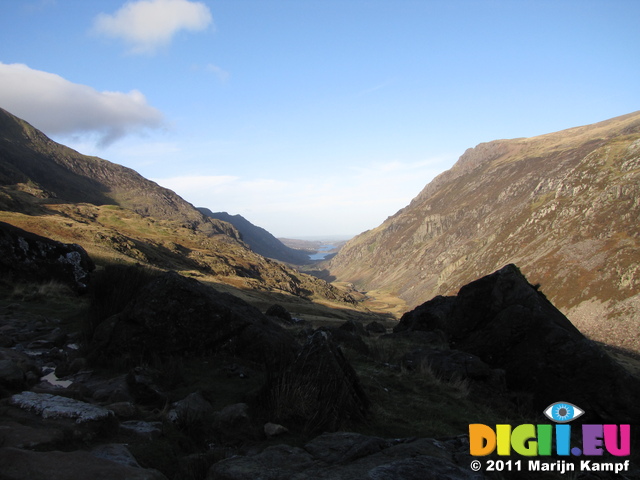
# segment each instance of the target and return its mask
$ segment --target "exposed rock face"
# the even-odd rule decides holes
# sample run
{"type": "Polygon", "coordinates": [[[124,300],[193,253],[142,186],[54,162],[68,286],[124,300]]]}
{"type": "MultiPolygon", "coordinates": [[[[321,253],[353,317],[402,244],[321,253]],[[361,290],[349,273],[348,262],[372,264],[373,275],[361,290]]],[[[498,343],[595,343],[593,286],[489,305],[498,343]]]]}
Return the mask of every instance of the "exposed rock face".
{"type": "Polygon", "coordinates": [[[540,410],[560,399],[574,403],[587,412],[584,418],[611,423],[634,423],[640,416],[640,407],[636,401],[640,396],[640,382],[614,361],[597,345],[583,336],[560,311],[553,306],[542,293],[532,286],[514,265],[508,265],[500,270],[464,286],[455,297],[437,297],[403,316],[395,330],[399,332],[408,330],[423,331],[442,330],[448,338],[452,348],[476,355],[490,366],[505,370],[507,387],[512,391],[530,393],[533,398],[533,407],[540,410]]]}
{"type": "Polygon", "coordinates": [[[351,240],[331,261],[329,270],[338,280],[354,282],[361,290],[383,289],[396,291],[411,305],[417,305],[438,295],[452,295],[458,287],[510,263],[517,264],[532,282],[540,283],[552,302],[585,333],[599,340],[640,351],[640,337],[626,333],[640,330],[640,129],[640,112],[599,123],[537,137],[489,142],[468,150],[451,169],[437,177],[408,205],[378,227],[351,240]]]}
{"type": "Polygon", "coordinates": [[[260,311],[234,296],[219,292],[193,279],[183,277],[173,272],[158,275],[142,288],[138,294],[122,311],[110,317],[97,326],[92,343],[91,350],[95,359],[130,358],[134,361],[156,355],[164,356],[177,355],[182,356],[191,354],[200,355],[217,352],[223,352],[262,362],[269,359],[275,351],[291,356],[296,349],[296,343],[292,336],[264,316],[260,311]]]}
{"type": "Polygon", "coordinates": [[[359,480],[363,479],[382,480],[477,480],[485,477],[480,473],[474,473],[469,469],[468,444],[457,438],[441,441],[430,439],[397,439],[391,440],[352,433],[341,432],[324,434],[314,439],[302,448],[280,445],[267,448],[257,455],[249,456],[239,456],[218,462],[209,471],[207,480],[248,480],[258,478],[265,480],[313,479],[340,480],[359,480]]]}
{"type": "Polygon", "coordinates": [[[0,270],[13,281],[22,281],[43,282],[55,280],[68,285],[77,291],[82,291],[87,288],[90,272],[94,270],[95,265],[83,248],[74,244],[64,244],[23,230],[0,221],[0,270]]]}
{"type": "Polygon", "coordinates": [[[327,431],[334,431],[352,422],[356,422],[365,418],[369,408],[369,401],[353,368],[349,363],[338,346],[332,341],[330,332],[319,330],[312,334],[294,361],[283,369],[270,375],[259,397],[259,402],[266,410],[270,420],[282,424],[286,427],[301,426],[303,430],[312,433],[327,431]]]}

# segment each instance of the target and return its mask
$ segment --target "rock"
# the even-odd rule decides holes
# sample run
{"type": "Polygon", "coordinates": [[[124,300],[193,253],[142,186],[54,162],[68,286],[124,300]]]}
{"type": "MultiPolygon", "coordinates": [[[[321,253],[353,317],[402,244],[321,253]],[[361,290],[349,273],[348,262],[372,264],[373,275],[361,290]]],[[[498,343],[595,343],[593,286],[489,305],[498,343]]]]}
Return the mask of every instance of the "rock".
{"type": "Polygon", "coordinates": [[[264,432],[267,438],[271,438],[282,435],[289,432],[287,428],[281,425],[268,422],[264,426],[264,432]]]}
{"type": "Polygon", "coordinates": [[[7,447],[11,447],[31,449],[60,445],[65,439],[63,430],[55,427],[45,425],[41,422],[37,425],[33,426],[25,425],[12,420],[7,419],[0,421],[0,445],[7,447]]]}
{"type": "Polygon", "coordinates": [[[69,452],[52,451],[48,452],[38,452],[9,448],[0,448],[0,465],[2,465],[2,480],[61,480],[114,479],[141,480],[166,480],[166,477],[157,471],[133,467],[119,464],[112,461],[97,457],[88,452],[81,451],[69,452]]]}
{"type": "Polygon", "coordinates": [[[133,420],[120,422],[120,430],[124,432],[147,440],[151,440],[158,437],[162,434],[162,422],[149,422],[133,420]]]}
{"type": "Polygon", "coordinates": [[[340,328],[322,326],[318,330],[330,333],[332,340],[342,347],[348,348],[354,351],[365,355],[369,354],[369,348],[360,335],[352,331],[340,328]]]}
{"type": "Polygon", "coordinates": [[[137,416],[139,412],[136,406],[131,402],[118,402],[110,404],[105,407],[113,412],[120,419],[131,419],[137,416]]]}
{"type": "Polygon", "coordinates": [[[240,403],[227,406],[220,411],[214,414],[214,429],[225,438],[229,440],[241,439],[245,439],[257,437],[257,432],[253,425],[253,422],[249,413],[249,406],[245,403],[240,403]]]}
{"type": "Polygon", "coordinates": [[[374,321],[369,323],[365,326],[365,327],[368,332],[373,333],[386,333],[387,330],[385,326],[379,323],[379,322],[374,321]]]}
{"type": "Polygon", "coordinates": [[[258,404],[264,408],[270,421],[282,424],[290,428],[301,428],[306,432],[334,431],[351,422],[361,421],[366,417],[370,403],[353,368],[349,363],[338,346],[332,341],[330,332],[318,330],[310,337],[295,360],[289,365],[278,372],[272,372],[258,396],[258,404]]]}
{"type": "Polygon", "coordinates": [[[141,468],[139,464],[135,458],[124,444],[106,444],[97,446],[91,449],[90,453],[95,457],[105,459],[123,465],[132,467],[141,468]]]}
{"type": "Polygon", "coordinates": [[[127,374],[126,381],[129,391],[137,403],[154,406],[163,407],[168,401],[167,397],[156,384],[153,376],[157,375],[156,372],[140,367],[136,367],[127,374]]]}
{"type": "Polygon", "coordinates": [[[488,381],[492,376],[492,369],[477,356],[469,353],[456,350],[417,349],[407,354],[402,358],[402,364],[410,370],[418,369],[422,363],[427,365],[436,377],[443,380],[464,379],[469,379],[477,381],[488,381]]]}
{"type": "Polygon", "coordinates": [[[92,360],[110,364],[112,358],[129,359],[132,364],[153,357],[199,355],[222,352],[261,362],[274,358],[273,352],[292,357],[298,348],[294,338],[286,331],[272,322],[258,310],[236,297],[220,292],[193,279],[183,277],[174,272],[167,272],[157,276],[144,285],[122,312],[112,316],[97,326],[91,344],[92,360]]]}
{"type": "Polygon", "coordinates": [[[208,473],[207,480],[247,480],[259,478],[263,480],[311,479],[318,480],[359,480],[363,479],[390,480],[420,480],[424,479],[441,480],[479,480],[485,477],[480,473],[474,473],[469,468],[470,458],[464,453],[469,444],[456,438],[442,441],[431,439],[386,439],[346,432],[321,434],[302,448],[280,445],[269,447],[256,455],[236,456],[223,460],[213,465],[208,473]]]}
{"type": "Polygon", "coordinates": [[[190,394],[184,399],[174,403],[168,414],[169,420],[177,423],[188,424],[196,422],[202,422],[207,418],[212,416],[214,410],[211,404],[204,398],[200,392],[195,392],[190,394]]]}
{"type": "Polygon", "coordinates": [[[13,395],[10,399],[10,404],[25,410],[32,411],[46,419],[71,419],[80,424],[90,422],[102,422],[113,418],[113,412],[101,407],[65,397],[43,393],[37,393],[26,391],[19,394],[13,395]]]}
{"type": "Polygon", "coordinates": [[[40,376],[40,372],[34,360],[24,353],[14,350],[6,348],[0,348],[0,393],[4,390],[11,392],[25,389],[34,383],[40,376]]]}
{"type": "Polygon", "coordinates": [[[339,327],[341,329],[345,331],[350,332],[362,336],[369,336],[369,332],[367,331],[362,323],[352,320],[348,320],[339,327]]]}
{"type": "Polygon", "coordinates": [[[525,392],[532,396],[532,407],[540,411],[549,405],[560,400],[572,402],[587,412],[583,418],[590,423],[633,423],[640,415],[640,381],[618,364],[597,345],[583,336],[560,311],[555,308],[540,291],[529,283],[516,266],[508,265],[498,271],[462,287],[456,297],[437,297],[402,317],[398,330],[441,329],[447,336],[453,348],[475,355],[492,368],[505,370],[507,388],[514,392],[525,392]]]}
{"type": "Polygon", "coordinates": [[[291,315],[283,306],[278,304],[273,304],[275,305],[270,306],[265,313],[267,316],[274,317],[283,321],[287,324],[292,324],[293,320],[291,315]]]}
{"type": "Polygon", "coordinates": [[[95,265],[83,248],[75,244],[65,244],[26,231],[0,221],[0,269],[13,281],[45,282],[53,280],[58,281],[70,286],[77,291],[85,291],[88,285],[90,273],[95,269],[95,265]]]}

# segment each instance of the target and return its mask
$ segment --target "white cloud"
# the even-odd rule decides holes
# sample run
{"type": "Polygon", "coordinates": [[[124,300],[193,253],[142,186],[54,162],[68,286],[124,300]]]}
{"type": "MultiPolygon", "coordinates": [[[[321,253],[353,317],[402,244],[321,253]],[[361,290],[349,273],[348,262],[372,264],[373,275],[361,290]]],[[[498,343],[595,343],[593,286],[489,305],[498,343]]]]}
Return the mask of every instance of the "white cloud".
{"type": "Polygon", "coordinates": [[[99,34],[123,40],[132,47],[130,52],[136,54],[153,54],[158,48],[169,44],[175,35],[181,30],[198,31],[206,29],[212,22],[212,16],[208,7],[200,2],[193,2],[186,0],[140,0],[135,2],[128,2],[112,15],[104,13],[99,14],[94,21],[94,31],[99,34]]]}
{"type": "Polygon", "coordinates": [[[98,137],[98,144],[105,146],[126,135],[143,131],[150,128],[160,128],[163,124],[163,117],[160,111],[148,105],[144,95],[135,89],[127,93],[106,91],[100,92],[88,86],[70,82],[59,75],[32,69],[22,64],[4,64],[0,62],[0,106],[50,135],[83,135],[90,134],[98,137]]]}
{"type": "Polygon", "coordinates": [[[406,206],[434,176],[443,170],[442,158],[427,161],[375,163],[364,167],[345,169],[338,175],[324,172],[316,172],[308,178],[255,179],[232,176],[182,176],[153,180],[162,185],[171,189],[196,206],[207,207],[214,211],[226,211],[232,214],[240,214],[253,223],[266,229],[276,236],[333,235],[356,234],[379,225],[389,216],[406,206]]]}
{"type": "Polygon", "coordinates": [[[229,73],[218,66],[213,64],[209,64],[205,67],[206,71],[213,73],[221,82],[225,82],[230,78],[230,74],[229,73]]]}

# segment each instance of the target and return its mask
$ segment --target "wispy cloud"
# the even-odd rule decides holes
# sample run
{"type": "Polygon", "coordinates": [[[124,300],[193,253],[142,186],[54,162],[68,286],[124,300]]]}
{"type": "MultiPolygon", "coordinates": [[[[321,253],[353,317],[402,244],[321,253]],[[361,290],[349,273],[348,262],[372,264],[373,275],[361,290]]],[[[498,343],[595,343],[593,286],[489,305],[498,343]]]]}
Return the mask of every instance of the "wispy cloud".
{"type": "Polygon", "coordinates": [[[140,0],[127,3],[116,12],[112,14],[101,13],[95,18],[93,31],[101,35],[122,40],[130,46],[129,52],[135,54],[153,54],[159,48],[170,44],[174,36],[182,30],[193,31],[202,31],[209,27],[213,20],[210,10],[204,3],[185,0],[140,0]]]}
{"type": "Polygon", "coordinates": [[[88,134],[97,136],[99,146],[106,146],[127,135],[162,127],[164,122],[162,113],[149,105],[141,92],[134,90],[127,93],[106,91],[100,92],[88,86],[71,82],[58,75],[34,69],[22,64],[0,64],[0,105],[13,114],[24,119],[49,135],[69,135],[88,134]]]}
{"type": "Polygon", "coordinates": [[[228,72],[224,70],[218,66],[210,63],[205,67],[206,71],[207,71],[214,74],[221,82],[225,82],[229,80],[230,76],[229,72],[228,72]]]}
{"type": "Polygon", "coordinates": [[[223,210],[233,214],[241,214],[253,223],[263,227],[280,236],[294,235],[301,232],[312,234],[355,234],[377,226],[388,216],[407,205],[433,177],[443,170],[443,158],[412,162],[394,161],[344,169],[338,174],[316,172],[313,176],[286,181],[273,179],[232,176],[181,176],[170,178],[154,178],[156,182],[175,191],[189,202],[218,211],[223,210]]]}

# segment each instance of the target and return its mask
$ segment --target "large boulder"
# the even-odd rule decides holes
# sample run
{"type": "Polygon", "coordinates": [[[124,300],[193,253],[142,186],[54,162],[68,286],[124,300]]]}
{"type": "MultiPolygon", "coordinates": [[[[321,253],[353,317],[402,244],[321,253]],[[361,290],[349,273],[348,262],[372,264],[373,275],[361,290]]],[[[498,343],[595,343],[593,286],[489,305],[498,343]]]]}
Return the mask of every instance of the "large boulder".
{"type": "Polygon", "coordinates": [[[300,429],[310,433],[316,433],[324,431],[334,431],[351,423],[363,420],[367,414],[370,403],[361,385],[357,374],[340,349],[332,339],[329,331],[319,330],[311,335],[294,361],[279,371],[269,373],[266,383],[258,396],[258,404],[267,410],[268,420],[279,423],[290,429],[300,429]]]}
{"type": "Polygon", "coordinates": [[[270,361],[276,353],[281,356],[292,357],[297,347],[295,340],[290,334],[270,320],[257,309],[238,298],[226,293],[222,293],[193,279],[186,278],[174,272],[166,272],[152,277],[124,307],[122,311],[111,316],[96,326],[90,345],[91,360],[101,360],[107,364],[113,359],[132,363],[151,358],[225,353],[260,362],[270,361]]]}
{"type": "Polygon", "coordinates": [[[449,340],[451,347],[477,356],[488,365],[505,371],[507,387],[512,391],[527,392],[532,396],[532,406],[540,410],[557,401],[569,401],[587,412],[585,419],[592,422],[633,423],[640,417],[640,381],[618,364],[599,346],[585,337],[538,289],[530,284],[515,265],[508,265],[500,270],[464,286],[455,297],[437,297],[403,316],[395,331],[443,331],[449,340]]]}
{"type": "Polygon", "coordinates": [[[4,222],[0,222],[0,270],[9,281],[22,281],[37,282],[58,281],[68,285],[77,291],[83,291],[87,288],[90,272],[94,271],[95,265],[83,248],[75,244],[66,244],[38,235],[26,231],[4,222]]]}
{"type": "Polygon", "coordinates": [[[3,480],[61,480],[112,479],[147,480],[166,480],[166,477],[156,470],[144,469],[126,465],[102,458],[85,451],[65,452],[58,451],[40,452],[5,447],[0,449],[0,465],[2,465],[0,476],[3,480]]]}
{"type": "Polygon", "coordinates": [[[481,473],[474,473],[469,468],[468,444],[461,439],[455,438],[442,441],[433,439],[386,439],[347,432],[321,434],[302,448],[285,445],[272,446],[255,455],[238,456],[220,461],[212,466],[207,476],[207,480],[247,480],[259,478],[266,480],[311,479],[336,480],[358,480],[363,479],[388,480],[478,480],[486,477],[481,473]]]}

